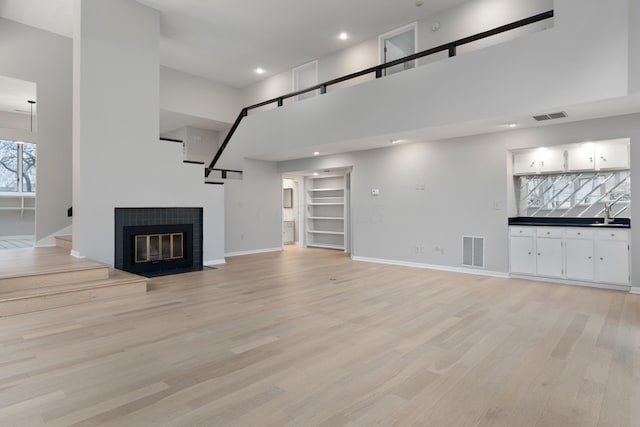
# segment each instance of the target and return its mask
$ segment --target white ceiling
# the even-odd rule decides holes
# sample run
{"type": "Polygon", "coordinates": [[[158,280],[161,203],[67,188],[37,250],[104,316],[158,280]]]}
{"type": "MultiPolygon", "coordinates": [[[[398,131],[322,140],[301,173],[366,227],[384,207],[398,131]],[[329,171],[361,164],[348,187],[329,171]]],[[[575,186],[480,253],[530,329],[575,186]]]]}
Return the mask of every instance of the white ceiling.
{"type": "MultiPolygon", "coordinates": [[[[188,0],[137,0],[141,3],[161,11],[161,63],[166,66],[241,88],[283,71],[321,57],[410,22],[429,16],[468,0],[427,0],[418,8],[413,0],[188,0]],[[337,40],[337,35],[342,31],[348,32],[351,37],[346,41],[337,40]],[[260,66],[268,72],[260,77],[252,71],[260,66]]],[[[72,37],[74,0],[0,0],[0,16],[66,36],[72,37]]]]}

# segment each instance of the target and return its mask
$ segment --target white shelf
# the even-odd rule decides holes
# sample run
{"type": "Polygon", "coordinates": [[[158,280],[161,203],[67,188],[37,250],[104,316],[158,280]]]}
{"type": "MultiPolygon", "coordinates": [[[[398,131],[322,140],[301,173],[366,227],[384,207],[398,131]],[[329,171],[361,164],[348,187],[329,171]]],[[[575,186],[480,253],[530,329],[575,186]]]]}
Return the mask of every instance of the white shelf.
{"type": "Polygon", "coordinates": [[[306,245],[309,247],[313,247],[329,249],[344,250],[344,246],[339,245],[321,244],[312,244],[310,243],[306,245]]]}
{"type": "Polygon", "coordinates": [[[334,231],[315,230],[307,230],[308,233],[316,234],[320,234],[339,235],[344,235],[344,232],[334,231]]]}
{"type": "Polygon", "coordinates": [[[323,203],[308,203],[309,206],[339,206],[344,205],[344,202],[327,202],[323,203]]]}
{"type": "Polygon", "coordinates": [[[340,220],[344,221],[344,217],[307,217],[307,219],[312,220],[340,220]]]}
{"type": "Polygon", "coordinates": [[[35,198],[35,193],[31,192],[32,193],[24,192],[0,192],[0,197],[5,198],[35,198]]]}
{"type": "Polygon", "coordinates": [[[342,199],[345,197],[341,196],[329,196],[325,197],[312,197],[312,200],[327,200],[338,199],[342,199]]]}
{"type": "Polygon", "coordinates": [[[11,211],[21,211],[26,210],[28,211],[35,210],[35,207],[0,207],[0,210],[11,211]]]}

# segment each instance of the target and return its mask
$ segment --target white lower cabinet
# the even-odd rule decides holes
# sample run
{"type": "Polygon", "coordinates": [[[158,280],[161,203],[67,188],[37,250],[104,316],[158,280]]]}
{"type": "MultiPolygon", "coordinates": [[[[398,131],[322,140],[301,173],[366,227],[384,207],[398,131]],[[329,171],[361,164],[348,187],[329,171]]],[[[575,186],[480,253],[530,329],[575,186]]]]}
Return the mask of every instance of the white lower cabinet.
{"type": "Polygon", "coordinates": [[[567,279],[586,281],[594,281],[595,274],[594,233],[592,229],[572,228],[566,228],[565,233],[566,273],[567,279]]]}
{"type": "Polygon", "coordinates": [[[621,285],[629,285],[629,230],[598,229],[575,227],[531,227],[511,226],[510,231],[510,273],[594,283],[621,285]],[[532,248],[535,256],[529,256],[532,248]]]}
{"type": "Polygon", "coordinates": [[[537,237],[536,240],[536,272],[539,276],[560,278],[563,276],[562,249],[562,238],[552,237],[537,237]]]}
{"type": "Polygon", "coordinates": [[[597,252],[596,271],[597,281],[606,283],[627,284],[630,282],[629,273],[629,251],[628,232],[617,230],[612,231],[606,230],[598,230],[596,237],[596,248],[597,252]]]}

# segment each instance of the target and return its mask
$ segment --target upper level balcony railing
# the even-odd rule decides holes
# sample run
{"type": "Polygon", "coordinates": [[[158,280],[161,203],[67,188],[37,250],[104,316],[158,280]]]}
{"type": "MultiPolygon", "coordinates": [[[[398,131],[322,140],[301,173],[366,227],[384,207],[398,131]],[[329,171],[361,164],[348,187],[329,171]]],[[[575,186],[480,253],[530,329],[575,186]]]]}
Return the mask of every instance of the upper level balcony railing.
{"type": "Polygon", "coordinates": [[[376,79],[384,76],[384,71],[389,68],[442,52],[448,52],[449,57],[456,56],[458,47],[480,40],[549,19],[553,18],[554,14],[553,9],[545,12],[520,20],[489,30],[426,50],[389,62],[372,67],[293,92],[243,108],[228,133],[209,166],[205,171],[205,176],[209,176],[234,134],[243,118],[247,116],[249,111],[274,104],[279,107],[283,106],[285,100],[311,92],[317,91],[321,94],[326,94],[328,87],[350,80],[371,74],[375,74],[376,79]]]}

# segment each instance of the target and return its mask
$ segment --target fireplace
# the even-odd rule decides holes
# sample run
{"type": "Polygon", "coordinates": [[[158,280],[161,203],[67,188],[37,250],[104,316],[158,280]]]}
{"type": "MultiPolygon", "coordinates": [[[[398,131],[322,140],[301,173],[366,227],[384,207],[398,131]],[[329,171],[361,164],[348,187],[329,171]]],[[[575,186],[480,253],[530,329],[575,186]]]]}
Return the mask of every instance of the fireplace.
{"type": "Polygon", "coordinates": [[[202,208],[115,208],[115,268],[149,277],[193,271],[202,270],[202,208]]]}

